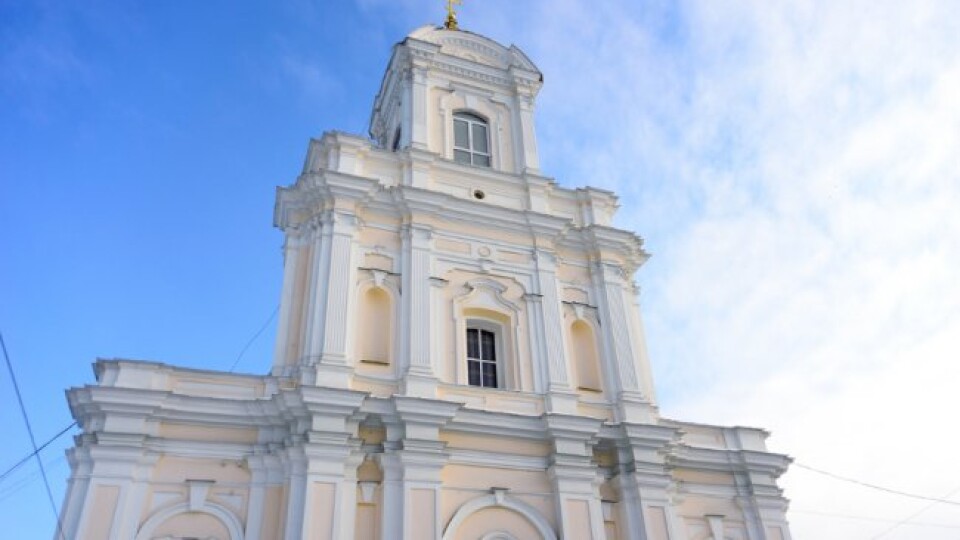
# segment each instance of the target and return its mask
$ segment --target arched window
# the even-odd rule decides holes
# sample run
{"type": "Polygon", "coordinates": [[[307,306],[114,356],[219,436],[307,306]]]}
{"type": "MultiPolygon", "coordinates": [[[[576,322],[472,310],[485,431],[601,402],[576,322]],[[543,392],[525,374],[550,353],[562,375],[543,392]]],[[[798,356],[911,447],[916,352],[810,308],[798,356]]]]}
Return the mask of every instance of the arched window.
{"type": "Polygon", "coordinates": [[[454,160],[459,163],[485,167],[491,167],[491,157],[489,139],[489,130],[487,121],[478,115],[467,112],[456,112],[454,116],[454,160]]]}
{"type": "Polygon", "coordinates": [[[577,320],[570,325],[570,334],[575,364],[577,383],[579,389],[598,391],[602,390],[599,368],[599,362],[593,330],[590,325],[582,320],[577,320]]]}

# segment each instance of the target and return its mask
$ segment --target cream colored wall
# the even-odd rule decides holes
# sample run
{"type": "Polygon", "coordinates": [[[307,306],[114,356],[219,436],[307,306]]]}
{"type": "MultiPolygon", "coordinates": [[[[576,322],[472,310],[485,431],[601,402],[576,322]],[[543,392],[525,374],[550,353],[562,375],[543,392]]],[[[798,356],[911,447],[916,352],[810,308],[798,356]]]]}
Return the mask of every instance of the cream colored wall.
{"type": "MultiPolygon", "coordinates": [[[[457,534],[453,537],[457,540],[476,540],[495,532],[506,532],[518,539],[537,539],[541,538],[536,528],[523,516],[511,510],[504,508],[487,508],[473,514],[464,521],[457,530],[457,534]]],[[[589,538],[587,537],[570,537],[574,538],[589,538]]]]}
{"type": "Polygon", "coordinates": [[[176,515],[168,519],[155,529],[151,536],[155,538],[169,537],[178,538],[195,538],[200,539],[211,538],[230,540],[229,531],[221,521],[209,514],[193,512],[176,515]]]}
{"type": "Polygon", "coordinates": [[[553,447],[546,441],[527,440],[512,438],[445,432],[441,432],[439,440],[447,444],[447,448],[452,450],[459,449],[473,450],[539,457],[545,457],[549,455],[553,447]]]}
{"type": "Polygon", "coordinates": [[[90,539],[106,539],[110,537],[110,532],[113,527],[113,520],[116,510],[120,492],[119,487],[101,485],[94,488],[90,505],[88,522],[83,534],[83,538],[90,539]]]}

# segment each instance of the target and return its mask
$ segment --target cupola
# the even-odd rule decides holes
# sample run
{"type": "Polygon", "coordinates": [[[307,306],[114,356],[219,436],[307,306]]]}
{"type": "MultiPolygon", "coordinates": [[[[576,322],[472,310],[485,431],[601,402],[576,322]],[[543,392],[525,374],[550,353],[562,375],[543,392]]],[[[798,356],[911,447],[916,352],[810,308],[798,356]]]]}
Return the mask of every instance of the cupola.
{"type": "Polygon", "coordinates": [[[534,102],[542,83],[542,73],[517,46],[506,47],[488,38],[468,31],[423,25],[395,46],[374,105],[370,122],[370,135],[381,148],[427,155],[465,165],[514,174],[539,173],[539,161],[534,124],[534,102]]]}

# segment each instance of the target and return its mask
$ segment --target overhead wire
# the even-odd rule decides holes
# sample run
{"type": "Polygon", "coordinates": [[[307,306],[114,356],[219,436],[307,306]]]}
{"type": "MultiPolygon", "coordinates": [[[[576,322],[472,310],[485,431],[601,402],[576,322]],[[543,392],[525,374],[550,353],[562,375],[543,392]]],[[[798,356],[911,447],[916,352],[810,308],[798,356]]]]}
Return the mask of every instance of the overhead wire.
{"type": "Polygon", "coordinates": [[[268,326],[277,314],[280,306],[278,304],[274,309],[270,315],[253,336],[246,343],[230,367],[228,371],[232,373],[243,356],[249,348],[268,326]]]}
{"type": "Polygon", "coordinates": [[[841,475],[806,465],[795,460],[792,465],[794,466],[820,474],[838,480],[858,485],[872,489],[909,498],[956,506],[960,506],[960,501],[956,501],[943,498],[934,497],[907,492],[874,484],[841,475]]]}
{"type": "Polygon", "coordinates": [[[48,440],[34,451],[26,455],[19,461],[10,467],[0,475],[0,482],[1,482],[20,467],[29,461],[32,457],[36,455],[72,428],[76,426],[78,422],[74,421],[48,440]]]}
{"type": "MultiPolygon", "coordinates": [[[[837,513],[812,510],[797,509],[791,508],[789,512],[794,513],[814,515],[844,519],[874,522],[888,524],[901,524],[897,520],[837,513]]],[[[928,527],[951,529],[960,529],[960,525],[953,525],[940,523],[920,522],[911,522],[907,523],[901,523],[913,526],[928,527]]]]}
{"type": "MultiPolygon", "coordinates": [[[[938,501],[934,501],[926,505],[922,508],[908,516],[898,521],[888,528],[871,538],[871,540],[879,539],[900,527],[904,525],[909,525],[916,524],[913,519],[921,515],[934,506],[941,503],[938,501]]],[[[944,498],[948,498],[960,491],[960,487],[953,490],[944,496],[944,498]]]]}
{"type": "Polygon", "coordinates": [[[21,413],[29,436],[33,451],[33,454],[36,458],[44,484],[49,502],[57,524],[57,537],[64,538],[64,532],[57,507],[54,501],[48,478],[42,461],[38,453],[39,451],[33,431],[22,397],[19,387],[3,337],[2,332],[0,332],[0,347],[2,350],[7,368],[15,391],[21,413]]]}

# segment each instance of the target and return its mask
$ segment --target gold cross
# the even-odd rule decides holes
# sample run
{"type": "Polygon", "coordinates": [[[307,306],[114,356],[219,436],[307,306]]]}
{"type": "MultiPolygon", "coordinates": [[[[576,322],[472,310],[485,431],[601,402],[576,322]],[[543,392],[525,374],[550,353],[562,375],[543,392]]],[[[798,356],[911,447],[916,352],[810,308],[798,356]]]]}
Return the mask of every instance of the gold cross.
{"type": "Polygon", "coordinates": [[[454,30],[458,30],[458,24],[456,16],[455,5],[461,5],[463,0],[447,0],[447,4],[446,8],[447,12],[447,17],[444,25],[446,29],[454,30]]]}

